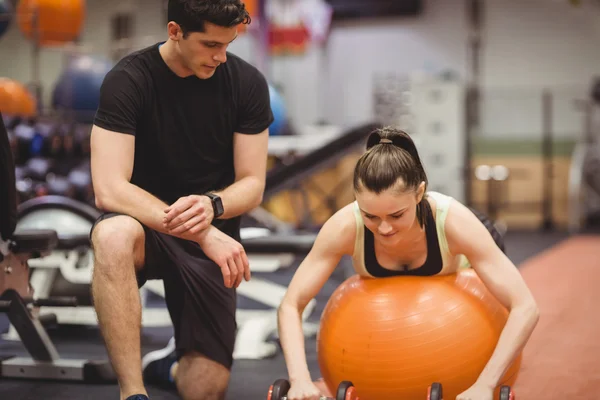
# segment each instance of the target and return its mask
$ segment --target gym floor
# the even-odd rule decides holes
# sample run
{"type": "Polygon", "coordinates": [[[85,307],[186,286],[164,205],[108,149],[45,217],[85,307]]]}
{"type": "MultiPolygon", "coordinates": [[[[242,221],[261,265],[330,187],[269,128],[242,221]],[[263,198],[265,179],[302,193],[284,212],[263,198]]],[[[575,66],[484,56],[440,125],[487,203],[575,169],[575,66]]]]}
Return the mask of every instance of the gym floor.
{"type": "MultiPolygon", "coordinates": [[[[48,399],[75,399],[80,398],[105,400],[118,398],[118,387],[114,385],[88,385],[68,383],[10,380],[4,380],[0,385],[0,399],[23,400],[43,398],[48,399]]],[[[269,386],[275,379],[287,376],[283,355],[279,352],[275,357],[258,361],[236,360],[232,373],[227,399],[264,399],[269,386]]],[[[49,332],[63,358],[105,359],[106,353],[97,329],[81,327],[62,327],[49,332]]],[[[557,233],[523,233],[518,232],[507,234],[506,242],[508,255],[518,266],[527,260],[554,246],[567,238],[567,234],[557,233]]],[[[144,329],[142,340],[144,353],[164,347],[171,335],[171,329],[144,329]]],[[[313,315],[313,321],[319,316],[329,296],[344,278],[342,273],[335,273],[317,298],[318,306],[313,315]]],[[[319,377],[315,338],[307,339],[306,348],[309,365],[314,380],[319,377]]],[[[0,355],[9,354],[26,354],[20,343],[0,341],[0,355]]],[[[178,399],[177,394],[149,386],[150,399],[178,399]]],[[[294,268],[268,276],[279,283],[289,281],[294,268]]],[[[5,315],[0,315],[0,332],[6,332],[8,325],[5,315]]]]}

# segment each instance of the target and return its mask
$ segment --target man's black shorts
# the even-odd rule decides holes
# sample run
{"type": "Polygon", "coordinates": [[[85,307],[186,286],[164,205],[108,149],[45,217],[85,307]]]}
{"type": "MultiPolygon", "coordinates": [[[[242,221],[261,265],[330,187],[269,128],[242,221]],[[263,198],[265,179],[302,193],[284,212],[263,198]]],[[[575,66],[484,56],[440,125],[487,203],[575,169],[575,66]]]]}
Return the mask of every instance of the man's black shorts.
{"type": "MultiPolygon", "coordinates": [[[[232,365],[233,353],[237,328],[235,316],[236,308],[236,290],[225,287],[221,270],[213,261],[207,258],[198,244],[150,229],[142,224],[145,234],[145,264],[142,271],[137,274],[138,286],[142,287],[147,280],[162,279],[164,283],[166,304],[174,327],[177,352],[181,355],[188,351],[196,351],[230,369],[232,365]]],[[[97,224],[102,220],[121,215],[117,213],[103,213],[91,228],[90,235],[97,224]]]]}

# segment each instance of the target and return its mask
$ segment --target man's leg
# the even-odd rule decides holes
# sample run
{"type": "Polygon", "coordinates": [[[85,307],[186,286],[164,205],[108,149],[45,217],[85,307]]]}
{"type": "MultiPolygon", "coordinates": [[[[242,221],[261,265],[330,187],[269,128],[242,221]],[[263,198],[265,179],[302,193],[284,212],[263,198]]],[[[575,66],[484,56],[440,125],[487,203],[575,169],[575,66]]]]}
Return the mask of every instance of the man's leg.
{"type": "Polygon", "coordinates": [[[94,305],[98,318],[100,329],[104,339],[109,357],[119,383],[121,400],[136,394],[147,394],[142,380],[141,365],[141,304],[135,270],[140,270],[144,264],[145,250],[145,234],[142,225],[130,216],[118,215],[98,222],[92,230],[91,239],[94,256],[94,265],[91,289],[94,305]]]}
{"type": "Polygon", "coordinates": [[[145,368],[145,379],[164,388],[176,389],[184,400],[202,399],[211,400],[220,400],[224,399],[229,380],[230,371],[221,364],[210,359],[197,352],[189,352],[178,361],[174,347],[174,337],[165,348],[149,353],[146,357],[161,357],[152,360],[145,368]]]}
{"type": "Polygon", "coordinates": [[[235,313],[236,309],[236,290],[224,287],[221,270],[215,263],[207,259],[196,244],[165,235],[160,234],[161,244],[167,248],[164,254],[169,254],[172,258],[162,271],[165,288],[165,299],[174,325],[175,341],[170,343],[165,349],[148,354],[145,358],[148,362],[143,375],[148,383],[175,386],[184,400],[220,400],[224,399],[228,383],[233,357],[236,329],[235,313]],[[177,364],[177,354],[181,355],[177,364]]]}
{"type": "Polygon", "coordinates": [[[201,399],[224,399],[230,376],[230,371],[221,364],[209,359],[197,352],[190,352],[177,361],[173,338],[165,348],[151,352],[146,356],[165,356],[152,360],[145,369],[145,379],[164,388],[177,390],[184,400],[201,399]],[[182,367],[180,372],[180,364],[182,367]]]}
{"type": "Polygon", "coordinates": [[[147,353],[142,359],[143,377],[145,382],[150,383],[165,389],[176,390],[175,375],[177,371],[179,358],[176,351],[175,339],[173,336],[169,341],[166,347],[147,353]]]}
{"type": "Polygon", "coordinates": [[[229,381],[230,373],[229,369],[217,362],[208,358],[197,352],[192,351],[185,354],[180,360],[176,369],[175,378],[179,393],[184,400],[224,400],[229,381]]]}

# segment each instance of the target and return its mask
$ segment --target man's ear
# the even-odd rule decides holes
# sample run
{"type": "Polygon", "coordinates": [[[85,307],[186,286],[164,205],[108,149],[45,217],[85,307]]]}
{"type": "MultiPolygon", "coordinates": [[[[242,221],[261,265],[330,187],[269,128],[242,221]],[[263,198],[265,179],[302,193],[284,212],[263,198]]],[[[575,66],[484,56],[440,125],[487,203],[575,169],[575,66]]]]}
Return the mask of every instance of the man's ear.
{"type": "Polygon", "coordinates": [[[167,26],[168,33],[169,37],[169,39],[177,41],[181,39],[183,33],[181,29],[180,25],[172,21],[170,21],[167,26]]]}

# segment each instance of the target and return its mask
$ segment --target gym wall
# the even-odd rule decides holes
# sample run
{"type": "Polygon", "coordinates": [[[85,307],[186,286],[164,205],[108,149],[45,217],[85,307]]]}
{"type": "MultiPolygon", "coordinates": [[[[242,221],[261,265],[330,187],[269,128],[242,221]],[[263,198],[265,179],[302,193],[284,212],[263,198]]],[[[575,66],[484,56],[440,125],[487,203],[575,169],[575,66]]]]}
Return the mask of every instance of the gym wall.
{"type": "MultiPolygon", "coordinates": [[[[531,185],[540,175],[539,153],[543,129],[542,92],[549,89],[553,97],[551,121],[558,154],[555,187],[557,191],[556,214],[564,219],[566,204],[566,179],[572,145],[583,130],[583,115],[574,108],[574,101],[586,97],[592,77],[596,75],[600,59],[597,43],[600,36],[600,7],[590,1],[582,1],[580,7],[567,0],[487,0],[483,19],[485,28],[481,58],[482,101],[480,138],[476,144],[473,165],[498,163],[527,171],[528,179],[511,181],[510,196],[523,193],[520,187],[527,189],[533,201],[540,201],[541,192],[531,185]]],[[[271,58],[265,72],[271,82],[278,86],[285,101],[291,124],[300,127],[322,121],[348,127],[372,120],[374,113],[373,81],[378,74],[394,73],[398,75],[413,76],[449,72],[462,81],[466,75],[468,58],[466,0],[426,0],[423,13],[413,17],[334,22],[326,48],[313,46],[303,55],[271,58]]],[[[132,49],[143,47],[164,39],[166,19],[163,0],[87,0],[84,30],[78,43],[93,54],[110,57],[116,53],[111,38],[111,22],[117,14],[132,14],[132,49]]],[[[32,48],[14,24],[0,40],[0,61],[0,74],[27,84],[32,78],[32,48]]],[[[40,71],[46,105],[63,66],[65,50],[43,48],[40,57],[40,71]]],[[[231,45],[230,51],[255,64],[262,64],[256,57],[256,43],[250,35],[242,35],[231,45]]],[[[475,198],[484,200],[485,188],[476,185],[473,189],[475,198]]],[[[514,223],[524,222],[520,212],[514,223]]]]}
{"type": "MultiPolygon", "coordinates": [[[[374,73],[383,72],[406,74],[451,71],[461,78],[465,76],[467,59],[467,24],[464,0],[427,1],[419,17],[367,20],[335,23],[326,49],[312,48],[303,56],[274,58],[270,63],[269,77],[275,84],[280,85],[293,123],[303,125],[325,120],[338,125],[354,125],[371,119],[373,111],[372,84],[374,73]]],[[[580,7],[573,7],[569,1],[519,0],[488,0],[484,17],[486,29],[482,51],[481,77],[485,87],[495,91],[550,88],[565,90],[584,96],[600,59],[597,43],[600,36],[600,8],[584,1],[580,7]]],[[[97,54],[109,56],[111,52],[110,40],[111,18],[118,13],[130,11],[135,16],[133,32],[137,46],[149,44],[165,36],[163,0],[88,0],[85,23],[80,43],[97,54]]],[[[24,40],[15,23],[0,41],[0,54],[11,55],[0,59],[0,74],[26,83],[31,79],[31,44],[24,40]]],[[[41,53],[41,77],[47,99],[62,66],[61,51],[43,49],[41,53]]],[[[483,126],[494,132],[504,132],[504,124],[514,122],[497,105],[492,112],[484,113],[483,126]]],[[[231,51],[253,62],[254,44],[249,37],[241,37],[231,46],[231,51]]],[[[569,126],[564,129],[565,133],[581,128],[569,117],[569,126]]],[[[526,114],[518,122],[528,124],[526,114]]],[[[530,120],[538,122],[539,118],[532,114],[530,120]]],[[[523,134],[538,134],[523,130],[523,134]]],[[[557,116],[558,121],[566,120],[557,116]]]]}

